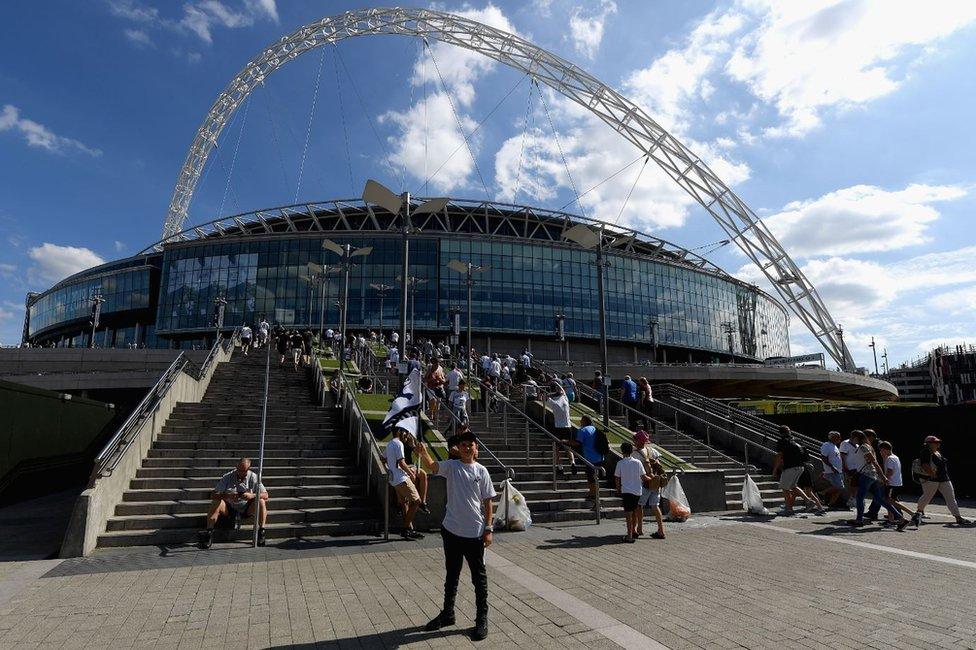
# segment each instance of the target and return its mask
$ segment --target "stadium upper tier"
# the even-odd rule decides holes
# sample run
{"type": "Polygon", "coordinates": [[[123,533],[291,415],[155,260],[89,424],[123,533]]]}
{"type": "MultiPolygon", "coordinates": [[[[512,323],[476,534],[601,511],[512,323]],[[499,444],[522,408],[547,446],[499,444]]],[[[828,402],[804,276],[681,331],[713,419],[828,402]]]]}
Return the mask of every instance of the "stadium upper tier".
{"type": "MultiPolygon", "coordinates": [[[[451,308],[465,305],[467,295],[463,277],[446,266],[453,259],[489,267],[475,278],[471,319],[476,338],[553,340],[556,313],[564,315],[567,338],[585,343],[599,337],[595,254],[563,239],[563,232],[580,222],[602,230],[607,254],[607,337],[618,349],[651,349],[653,328],[658,347],[676,359],[708,360],[729,357],[730,342],[737,358],[758,359],[789,354],[787,313],[777,301],[754,286],[736,279],[694,252],[649,235],[561,212],[497,203],[453,200],[441,211],[412,218],[409,275],[418,279],[408,305],[408,322],[421,335],[448,336],[451,308]]],[[[342,292],[340,274],[332,273],[323,284],[308,283],[309,263],[335,265],[339,257],[321,246],[324,239],[373,249],[368,256],[357,258],[349,279],[349,330],[392,329],[398,323],[402,241],[400,217],[355,200],[294,205],[251,212],[195,226],[155,243],[136,256],[80,272],[29,299],[27,333],[29,342],[79,346],[90,344],[92,296],[102,295],[100,326],[95,336],[95,345],[107,347],[136,343],[154,347],[202,345],[214,332],[215,299],[226,298],[224,328],[255,322],[262,315],[286,325],[336,326],[342,292]],[[373,285],[392,285],[383,300],[373,285]]]]}

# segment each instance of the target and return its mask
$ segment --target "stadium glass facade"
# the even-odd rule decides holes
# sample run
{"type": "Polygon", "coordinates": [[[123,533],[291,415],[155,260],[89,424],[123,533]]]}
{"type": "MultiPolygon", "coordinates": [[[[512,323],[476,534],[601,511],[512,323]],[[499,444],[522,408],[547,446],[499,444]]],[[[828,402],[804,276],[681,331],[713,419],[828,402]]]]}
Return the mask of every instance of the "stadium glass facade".
{"type": "MultiPolygon", "coordinates": [[[[280,232],[221,238],[206,237],[165,245],[162,250],[78,274],[39,297],[30,308],[30,333],[33,342],[53,341],[63,345],[86,345],[81,326],[90,316],[92,292],[105,296],[102,314],[136,313],[139,322],[116,322],[111,340],[159,346],[205,345],[214,328],[215,298],[226,298],[225,328],[255,322],[262,316],[285,325],[317,327],[323,304],[326,327],[339,322],[343,275],[335,269],[323,286],[307,283],[308,263],[335,265],[339,257],[321,247],[326,236],[337,243],[372,248],[370,255],[356,258],[350,274],[348,327],[352,330],[395,328],[398,322],[402,239],[389,229],[368,233],[280,232]],[[380,297],[373,284],[391,285],[380,310],[380,297]],[[150,277],[158,277],[158,290],[150,277]]],[[[556,313],[564,314],[567,337],[595,340],[599,335],[595,254],[563,241],[452,232],[410,237],[410,276],[421,279],[408,302],[408,328],[412,323],[419,335],[447,336],[451,307],[466,307],[467,292],[464,277],[446,266],[453,258],[487,268],[476,276],[472,299],[472,327],[480,334],[552,338],[556,313]]],[[[717,272],[636,253],[608,253],[606,289],[608,338],[613,342],[651,346],[651,321],[655,321],[658,346],[728,355],[728,327],[731,323],[734,355],[756,359],[789,355],[788,318],[781,305],[758,289],[717,272]]]]}

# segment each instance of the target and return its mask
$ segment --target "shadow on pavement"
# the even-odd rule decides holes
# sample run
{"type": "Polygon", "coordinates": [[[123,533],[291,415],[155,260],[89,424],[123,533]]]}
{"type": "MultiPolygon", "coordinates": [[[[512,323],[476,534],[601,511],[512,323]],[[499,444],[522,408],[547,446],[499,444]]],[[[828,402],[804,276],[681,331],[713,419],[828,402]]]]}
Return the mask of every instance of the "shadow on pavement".
{"type": "Polygon", "coordinates": [[[572,548],[588,548],[604,546],[608,544],[613,544],[620,543],[623,533],[622,532],[614,534],[591,536],[573,536],[569,538],[553,539],[547,540],[543,543],[535,547],[540,550],[548,550],[572,548]]]}
{"type": "Polygon", "coordinates": [[[423,642],[437,638],[445,639],[456,636],[469,636],[471,628],[458,626],[439,631],[427,632],[420,626],[382,633],[356,636],[333,640],[308,643],[275,645],[271,648],[286,648],[302,650],[329,648],[397,648],[403,645],[418,643],[424,645],[423,642]]]}

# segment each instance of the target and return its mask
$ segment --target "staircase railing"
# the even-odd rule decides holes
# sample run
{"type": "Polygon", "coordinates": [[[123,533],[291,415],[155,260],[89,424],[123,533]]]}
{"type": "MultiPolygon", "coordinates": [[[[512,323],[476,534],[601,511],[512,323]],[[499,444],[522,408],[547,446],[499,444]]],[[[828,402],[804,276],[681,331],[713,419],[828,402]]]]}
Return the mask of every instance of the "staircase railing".
{"type": "MultiPolygon", "coordinates": [[[[507,467],[473,429],[469,425],[469,430],[474,434],[477,440],[479,452],[483,451],[486,452],[505,474],[506,478],[513,480],[515,479],[515,471],[511,468],[507,467]]],[[[449,432],[453,433],[462,422],[458,415],[454,411],[445,398],[436,398],[441,409],[445,409],[451,420],[451,426],[449,432]]]]}
{"type": "MultiPolygon", "coordinates": [[[[700,395],[682,387],[671,384],[654,385],[654,394],[659,404],[673,406],[670,401],[680,402],[687,410],[696,411],[701,419],[712,418],[724,423],[733,432],[737,431],[768,448],[774,446],[779,437],[779,430],[777,425],[757,417],[717,400],[700,395]]],[[[820,442],[807,435],[793,432],[793,436],[800,444],[813,453],[815,457],[819,457],[820,442]]]]}
{"type": "Polygon", "coordinates": [[[337,387],[333,388],[323,372],[319,358],[314,356],[313,373],[316,395],[321,405],[325,406],[326,396],[331,390],[335,392],[336,406],[340,408],[347,423],[349,442],[355,441],[357,465],[364,466],[366,471],[365,493],[368,497],[373,490],[378,491],[383,504],[383,533],[385,541],[389,539],[389,496],[388,473],[381,449],[355,396],[355,392],[342,371],[338,373],[337,387]]]}
{"type": "MultiPolygon", "coordinates": [[[[541,425],[527,413],[527,403],[524,403],[524,410],[515,406],[510,399],[488,384],[477,377],[473,377],[483,394],[494,397],[496,404],[502,404],[503,429],[507,446],[508,424],[508,409],[522,416],[525,421],[525,455],[526,461],[530,460],[531,439],[530,434],[534,428],[536,435],[541,433],[556,447],[562,448],[589,468],[597,478],[596,483],[595,508],[596,523],[600,524],[601,516],[600,479],[605,478],[606,472],[603,466],[592,463],[572,447],[559,439],[541,425]]],[[[554,492],[558,490],[555,454],[553,452],[552,475],[552,484],[554,492]]],[[[486,409],[485,414],[487,423],[490,411],[486,409]]]]}

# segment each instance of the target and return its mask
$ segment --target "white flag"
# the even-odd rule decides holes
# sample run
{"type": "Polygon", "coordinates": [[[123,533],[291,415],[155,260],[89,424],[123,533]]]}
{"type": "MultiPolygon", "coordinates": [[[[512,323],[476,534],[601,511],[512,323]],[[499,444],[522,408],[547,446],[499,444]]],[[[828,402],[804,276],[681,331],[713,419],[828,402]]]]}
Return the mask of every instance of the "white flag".
{"type": "Polygon", "coordinates": [[[391,404],[390,408],[383,421],[382,426],[384,430],[403,416],[407,415],[422,404],[423,394],[421,376],[419,368],[414,368],[407,377],[400,392],[391,404]]]}

